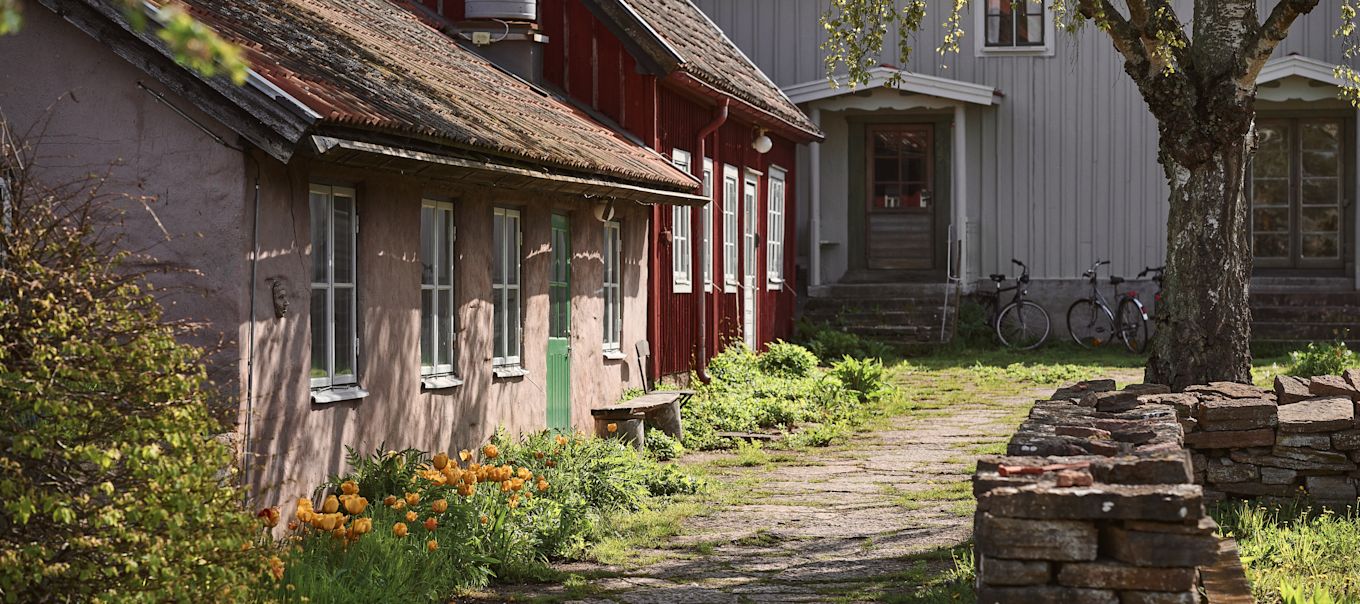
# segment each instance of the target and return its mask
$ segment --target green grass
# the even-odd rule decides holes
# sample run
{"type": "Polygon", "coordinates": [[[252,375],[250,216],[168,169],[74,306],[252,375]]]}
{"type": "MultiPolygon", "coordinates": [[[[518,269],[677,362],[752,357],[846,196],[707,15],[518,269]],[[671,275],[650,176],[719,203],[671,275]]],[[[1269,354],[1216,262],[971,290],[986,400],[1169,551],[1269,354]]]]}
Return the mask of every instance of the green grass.
{"type": "Polygon", "coordinates": [[[1242,502],[1224,505],[1212,511],[1223,533],[1237,539],[1241,556],[1257,602],[1280,602],[1281,585],[1300,587],[1311,593],[1323,589],[1338,602],[1360,602],[1360,543],[1360,517],[1352,511],[1344,513],[1323,512],[1295,506],[1273,507],[1254,503],[1242,502]]]}
{"type": "Polygon", "coordinates": [[[654,563],[666,557],[663,553],[648,550],[660,549],[659,544],[664,544],[683,533],[683,523],[689,518],[706,514],[710,509],[707,502],[696,500],[672,502],[652,508],[633,512],[613,514],[602,522],[595,542],[587,551],[586,558],[608,565],[637,567],[654,563]]]}

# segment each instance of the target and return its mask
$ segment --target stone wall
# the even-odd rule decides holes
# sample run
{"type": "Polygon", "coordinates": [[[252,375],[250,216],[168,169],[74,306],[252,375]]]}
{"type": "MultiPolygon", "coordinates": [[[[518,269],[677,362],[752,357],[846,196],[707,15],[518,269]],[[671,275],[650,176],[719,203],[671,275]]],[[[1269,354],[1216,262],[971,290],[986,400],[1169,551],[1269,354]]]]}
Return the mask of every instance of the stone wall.
{"type": "Polygon", "coordinates": [[[1341,509],[1357,503],[1357,484],[1360,480],[1360,430],[1357,424],[1357,408],[1360,404],[1360,370],[1349,370],[1345,375],[1307,378],[1277,377],[1273,393],[1242,384],[1220,383],[1190,387],[1185,393],[1161,396],[1161,400],[1174,405],[1185,432],[1184,443],[1192,453],[1195,483],[1204,485],[1207,501],[1236,497],[1281,500],[1305,497],[1320,505],[1341,509]]]}
{"type": "Polygon", "coordinates": [[[1203,488],[1195,483],[1189,451],[1184,448],[1182,418],[1187,416],[1176,403],[1189,401],[1158,386],[1136,385],[1117,392],[1111,380],[1084,383],[1058,391],[1050,401],[1039,401],[1008,445],[1008,455],[981,459],[973,481],[978,504],[975,527],[979,603],[1200,603],[1199,588],[1211,585],[1219,593],[1250,597],[1233,545],[1214,536],[1217,525],[1205,512],[1203,488]]]}

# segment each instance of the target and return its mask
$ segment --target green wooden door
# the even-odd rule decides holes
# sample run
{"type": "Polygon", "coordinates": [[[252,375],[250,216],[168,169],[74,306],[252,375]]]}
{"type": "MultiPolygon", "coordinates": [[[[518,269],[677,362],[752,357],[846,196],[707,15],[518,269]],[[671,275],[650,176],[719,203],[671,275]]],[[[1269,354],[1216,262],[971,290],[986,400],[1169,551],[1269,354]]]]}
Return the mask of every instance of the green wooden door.
{"type": "Polygon", "coordinates": [[[570,376],[570,327],[571,323],[570,264],[571,255],[569,222],[567,216],[553,213],[551,233],[551,259],[549,291],[550,298],[546,388],[547,392],[547,424],[550,429],[569,431],[571,427],[570,376]]]}

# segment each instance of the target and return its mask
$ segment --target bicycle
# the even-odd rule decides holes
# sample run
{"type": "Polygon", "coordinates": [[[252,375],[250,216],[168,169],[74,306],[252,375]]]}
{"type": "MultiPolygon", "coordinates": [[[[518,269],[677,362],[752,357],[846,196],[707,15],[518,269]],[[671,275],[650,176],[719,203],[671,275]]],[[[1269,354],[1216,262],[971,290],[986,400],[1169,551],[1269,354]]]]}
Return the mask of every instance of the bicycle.
{"type": "Polygon", "coordinates": [[[1037,348],[1045,342],[1050,332],[1051,324],[1048,314],[1041,306],[1025,299],[1030,278],[1027,265],[1013,258],[1012,263],[1021,267],[1022,273],[1014,286],[1002,288],[1002,284],[1008,277],[1004,274],[993,274],[989,276],[995,283],[995,292],[981,294],[982,302],[988,309],[988,321],[995,335],[1002,345],[1011,348],[1026,350],[1037,348]],[[1000,307],[1001,293],[1014,290],[1015,294],[1009,304],[1000,307]]]}
{"type": "MultiPolygon", "coordinates": [[[[1100,266],[1109,265],[1110,261],[1098,260],[1082,275],[1090,280],[1091,290],[1089,297],[1076,300],[1069,308],[1067,314],[1067,323],[1070,335],[1080,346],[1090,349],[1099,347],[1117,336],[1131,353],[1141,352],[1147,338],[1147,315],[1135,292],[1120,292],[1116,299],[1117,314],[1111,311],[1109,303],[1099,290],[1097,272],[1100,266]]],[[[1126,281],[1122,277],[1110,276],[1110,285],[1117,286],[1126,281]]]]}
{"type": "MultiPolygon", "coordinates": [[[[1117,325],[1121,333],[1125,335],[1125,343],[1131,352],[1140,353],[1145,352],[1150,341],[1149,326],[1151,312],[1141,301],[1137,291],[1131,290],[1120,296],[1116,313],[1117,325]],[[1136,347],[1132,342],[1137,342],[1136,347]]],[[[1142,279],[1150,273],[1158,288],[1154,295],[1154,310],[1162,302],[1162,288],[1164,267],[1146,267],[1137,275],[1136,279],[1142,279]]]]}

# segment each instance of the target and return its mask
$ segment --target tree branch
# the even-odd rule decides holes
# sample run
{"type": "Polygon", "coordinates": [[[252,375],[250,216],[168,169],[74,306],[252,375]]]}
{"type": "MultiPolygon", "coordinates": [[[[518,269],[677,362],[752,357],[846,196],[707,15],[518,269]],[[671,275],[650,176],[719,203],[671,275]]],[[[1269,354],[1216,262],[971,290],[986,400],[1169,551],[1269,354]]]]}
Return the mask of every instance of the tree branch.
{"type": "MultiPolygon", "coordinates": [[[[1108,0],[1078,0],[1078,11],[1084,17],[1093,21],[1109,35],[1115,47],[1125,58],[1129,66],[1136,66],[1142,70],[1149,62],[1149,58],[1142,44],[1140,32],[1126,19],[1117,10],[1108,0]]],[[[1140,4],[1141,0],[1132,0],[1140,4]]]]}
{"type": "Polygon", "coordinates": [[[1279,0],[1261,27],[1255,39],[1246,46],[1242,81],[1254,86],[1257,77],[1279,43],[1285,39],[1292,24],[1298,17],[1309,13],[1319,4],[1319,0],[1279,0]]]}

